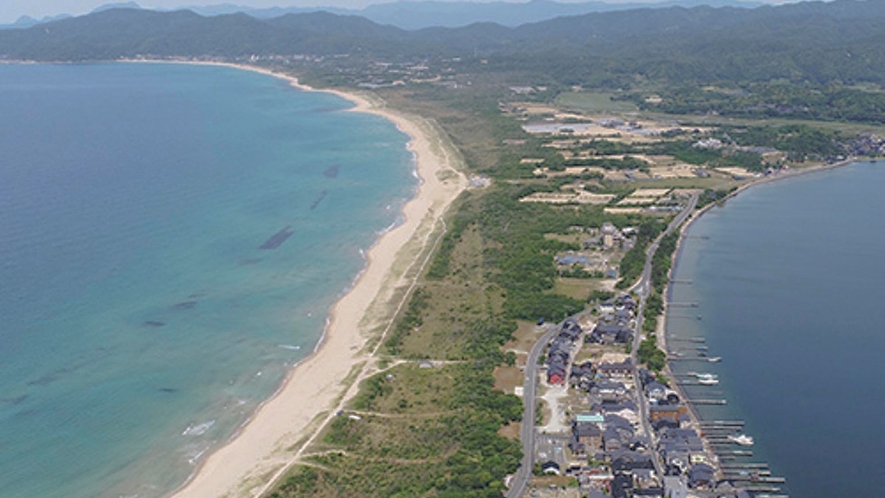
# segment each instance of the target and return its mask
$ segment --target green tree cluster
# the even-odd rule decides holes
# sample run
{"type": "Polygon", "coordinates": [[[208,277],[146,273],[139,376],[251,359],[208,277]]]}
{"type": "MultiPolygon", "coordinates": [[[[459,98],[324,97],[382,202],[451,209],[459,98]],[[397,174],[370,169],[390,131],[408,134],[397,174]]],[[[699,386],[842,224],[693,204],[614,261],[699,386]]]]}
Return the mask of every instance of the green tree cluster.
{"type": "Polygon", "coordinates": [[[696,208],[700,209],[712,203],[717,202],[725,198],[736,190],[738,187],[733,187],[726,189],[705,189],[699,196],[696,208]]]}
{"type": "Polygon", "coordinates": [[[619,289],[625,289],[631,286],[641,275],[645,264],[646,255],[646,251],[651,243],[666,227],[666,222],[656,218],[645,218],[639,226],[636,243],[624,256],[620,263],[620,272],[621,280],[615,285],[619,289]]]}
{"type": "Polygon", "coordinates": [[[395,355],[404,337],[414,329],[420,327],[423,323],[422,313],[429,305],[430,293],[425,289],[421,288],[417,288],[413,293],[406,309],[387,339],[386,345],[395,355]]]}
{"type": "Polygon", "coordinates": [[[764,167],[761,157],[758,153],[730,148],[726,149],[719,149],[695,147],[691,141],[663,141],[651,147],[650,152],[654,154],[665,155],[671,155],[678,160],[695,165],[707,165],[711,167],[742,167],[752,171],[762,171],[764,167]]]}
{"type": "Polygon", "coordinates": [[[731,84],[725,88],[690,85],[672,87],[658,91],[661,101],[649,101],[643,93],[635,93],[621,97],[633,101],[643,109],[676,114],[711,114],[758,119],[785,118],[824,121],[848,121],[880,124],[885,123],[885,94],[846,87],[836,84],[819,85],[797,84],[781,81],[737,85],[731,84]]]}
{"type": "Polygon", "coordinates": [[[652,259],[652,283],[655,290],[659,294],[663,293],[667,285],[672,264],[672,256],[676,248],[680,235],[679,230],[675,230],[662,238],[659,244],[658,249],[652,259]]]}
{"type": "Polygon", "coordinates": [[[641,342],[637,353],[637,357],[640,363],[645,364],[652,372],[659,372],[666,366],[666,353],[657,347],[656,338],[652,335],[641,342]]]}
{"type": "Polygon", "coordinates": [[[838,131],[830,131],[805,125],[785,125],[778,126],[721,127],[721,131],[726,134],[739,145],[750,145],[771,147],[786,152],[791,160],[803,161],[809,158],[830,158],[845,153],[840,143],[841,135],[838,131]]]}

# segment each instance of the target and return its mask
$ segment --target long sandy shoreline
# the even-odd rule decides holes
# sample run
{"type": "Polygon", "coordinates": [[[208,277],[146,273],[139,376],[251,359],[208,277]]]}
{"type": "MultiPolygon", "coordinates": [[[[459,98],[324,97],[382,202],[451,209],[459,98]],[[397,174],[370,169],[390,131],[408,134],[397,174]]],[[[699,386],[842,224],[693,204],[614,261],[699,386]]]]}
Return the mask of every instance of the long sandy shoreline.
{"type": "Polygon", "coordinates": [[[294,367],[275,395],[264,403],[233,438],[210,455],[181,487],[172,494],[172,498],[203,498],[261,496],[295,464],[322,428],[357,390],[359,381],[376,371],[374,355],[393,318],[403,303],[444,229],[443,217],[448,207],[467,186],[460,156],[431,122],[385,108],[380,100],[338,90],[316,90],[301,84],[294,77],[257,67],[233,64],[177,61],[154,61],[165,63],[180,63],[222,66],[257,72],[284,79],[301,90],[333,93],[354,103],[352,111],[378,115],[394,123],[399,130],[410,137],[408,148],[414,154],[417,174],[421,182],[416,195],[402,207],[403,222],[380,237],[367,253],[367,264],[349,292],[333,305],[323,337],[312,354],[294,367]]]}

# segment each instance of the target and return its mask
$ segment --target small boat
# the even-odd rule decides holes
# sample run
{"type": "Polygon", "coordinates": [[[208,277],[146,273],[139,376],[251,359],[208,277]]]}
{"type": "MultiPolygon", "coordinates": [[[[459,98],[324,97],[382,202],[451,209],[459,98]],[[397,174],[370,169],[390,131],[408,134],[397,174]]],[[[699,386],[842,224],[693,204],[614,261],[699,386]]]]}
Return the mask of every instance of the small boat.
{"type": "Polygon", "coordinates": [[[716,363],[721,362],[722,358],[717,356],[718,357],[713,357],[707,358],[707,361],[711,363],[716,363]]]}
{"type": "Polygon", "coordinates": [[[743,434],[737,435],[730,435],[726,437],[730,441],[743,446],[750,446],[754,445],[754,439],[750,436],[743,434]]]}
{"type": "Polygon", "coordinates": [[[710,386],[714,385],[718,385],[719,381],[717,376],[713,374],[705,373],[698,373],[694,375],[696,376],[699,384],[704,385],[710,386]]]}

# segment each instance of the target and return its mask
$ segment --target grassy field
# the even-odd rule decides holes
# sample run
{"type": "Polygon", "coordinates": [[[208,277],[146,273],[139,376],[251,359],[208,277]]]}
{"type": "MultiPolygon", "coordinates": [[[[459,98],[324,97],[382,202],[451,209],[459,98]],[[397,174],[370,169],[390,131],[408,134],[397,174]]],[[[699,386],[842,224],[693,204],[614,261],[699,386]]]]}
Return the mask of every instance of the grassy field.
{"type": "Polygon", "coordinates": [[[415,362],[397,366],[378,374],[367,381],[365,387],[351,406],[356,410],[394,415],[402,415],[421,416],[449,411],[458,374],[458,364],[446,365],[430,368],[420,368],[415,362]]]}
{"type": "Polygon", "coordinates": [[[465,158],[470,167],[481,170],[495,169],[500,163],[502,152],[502,142],[506,139],[526,139],[531,138],[515,120],[501,114],[496,104],[507,93],[485,90],[471,89],[458,92],[452,92],[430,85],[406,89],[390,88],[379,90],[379,95],[392,107],[437,121],[445,130],[465,158]]]}
{"type": "Polygon", "coordinates": [[[523,386],[523,372],[519,367],[501,366],[496,368],[493,374],[495,381],[495,388],[504,391],[502,392],[513,393],[515,386],[523,386]]]}
{"type": "Polygon", "coordinates": [[[516,352],[516,366],[524,366],[528,353],[542,333],[534,322],[522,321],[517,321],[518,326],[517,329],[513,334],[511,339],[503,347],[504,351],[511,351],[516,352]]]}
{"type": "Polygon", "coordinates": [[[584,278],[558,278],[554,288],[554,292],[568,296],[576,299],[587,300],[591,291],[603,289],[603,287],[600,279],[584,278]]]}
{"type": "Polygon", "coordinates": [[[390,353],[405,358],[431,358],[441,360],[462,360],[466,358],[464,337],[469,324],[487,316],[493,307],[495,296],[487,291],[481,268],[483,245],[480,234],[474,229],[467,229],[462,235],[460,243],[452,250],[451,277],[437,281],[425,281],[422,288],[428,291],[433,297],[422,312],[422,323],[403,337],[401,345],[390,353]]]}

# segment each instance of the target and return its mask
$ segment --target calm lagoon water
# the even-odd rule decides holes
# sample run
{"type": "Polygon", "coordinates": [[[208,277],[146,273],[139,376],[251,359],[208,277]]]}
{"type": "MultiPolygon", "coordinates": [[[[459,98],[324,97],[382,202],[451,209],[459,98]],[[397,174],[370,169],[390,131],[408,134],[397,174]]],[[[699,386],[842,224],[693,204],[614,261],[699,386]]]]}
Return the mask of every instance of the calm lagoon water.
{"type": "Polygon", "coordinates": [[[351,104],[333,95],[295,90],[281,79],[220,67],[109,64],[56,66],[0,66],[0,428],[0,497],[161,496],[182,482],[206,451],[226,440],[262,401],[272,394],[291,365],[311,352],[321,335],[329,306],[350,284],[364,264],[361,252],[397,219],[401,204],[413,194],[416,184],[406,138],[391,123],[374,116],[344,112],[351,104]],[[271,236],[289,226],[293,234],[276,249],[259,249],[271,236]]]}
{"type": "MultiPolygon", "coordinates": [[[[754,461],[769,461],[775,474],[787,477],[790,496],[805,498],[865,496],[885,487],[885,472],[880,468],[885,452],[885,426],[880,422],[885,411],[885,389],[882,382],[882,359],[885,354],[885,287],[885,195],[885,163],[858,163],[851,166],[755,187],[705,214],[690,227],[674,274],[677,280],[692,280],[692,284],[674,284],[671,297],[675,302],[699,302],[699,309],[673,309],[667,323],[670,337],[706,337],[710,356],[722,356],[722,364],[676,362],[675,369],[719,373],[720,386],[692,390],[694,397],[727,397],[728,407],[701,407],[704,418],[738,418],[747,420],[746,432],[756,439],[754,461]]],[[[674,342],[671,347],[688,347],[674,342]]]]}

